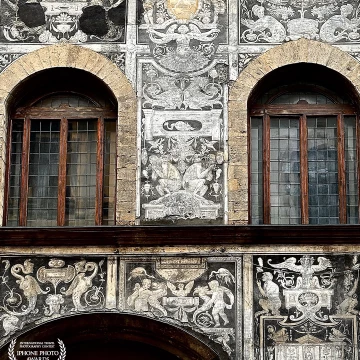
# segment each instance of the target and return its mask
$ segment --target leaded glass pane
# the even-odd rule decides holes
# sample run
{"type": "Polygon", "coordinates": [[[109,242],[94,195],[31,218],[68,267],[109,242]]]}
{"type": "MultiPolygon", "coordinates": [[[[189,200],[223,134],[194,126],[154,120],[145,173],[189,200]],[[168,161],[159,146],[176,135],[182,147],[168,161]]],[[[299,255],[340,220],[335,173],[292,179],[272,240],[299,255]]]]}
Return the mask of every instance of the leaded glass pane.
{"type": "Polygon", "coordinates": [[[347,211],[347,223],[354,224],[358,224],[358,184],[357,163],[356,138],[356,118],[352,116],[348,116],[344,118],[345,149],[345,160],[346,182],[346,189],[347,211]]]}
{"type": "Polygon", "coordinates": [[[38,107],[57,108],[61,106],[67,106],[75,108],[78,107],[93,107],[96,105],[90,99],[85,97],[78,94],[64,93],[60,93],[58,94],[54,94],[45,97],[36,102],[33,106],[38,107]]]}
{"type": "Polygon", "coordinates": [[[299,91],[295,92],[291,92],[283,94],[276,98],[271,101],[271,104],[286,104],[290,105],[297,104],[303,102],[305,102],[309,104],[332,104],[333,102],[331,99],[322,94],[314,92],[306,91],[299,91]]]}
{"type": "Polygon", "coordinates": [[[309,117],[307,122],[308,126],[308,170],[309,192],[309,224],[335,224],[339,223],[339,202],[338,179],[337,135],[337,119],[334,115],[333,117],[309,117]]]}
{"type": "Polygon", "coordinates": [[[104,152],[104,175],[103,198],[103,225],[113,225],[115,222],[115,213],[114,215],[115,207],[114,201],[115,199],[115,181],[116,177],[115,173],[116,169],[116,122],[109,120],[105,121],[104,152]]]}
{"type": "Polygon", "coordinates": [[[271,224],[297,224],[301,223],[300,205],[300,191],[299,140],[299,123],[297,119],[281,117],[277,118],[271,118],[270,123],[270,186],[271,224]]]}
{"type": "Polygon", "coordinates": [[[60,121],[41,120],[41,121],[31,121],[29,164],[28,192],[27,215],[27,226],[53,226],[57,225],[58,178],[59,154],[60,121]]]}
{"type": "Polygon", "coordinates": [[[66,183],[66,209],[65,224],[71,226],[83,226],[95,224],[95,209],[96,187],[97,145],[97,120],[70,120],[68,126],[67,172],[66,183]]]}
{"type": "Polygon", "coordinates": [[[14,121],[12,126],[11,161],[10,169],[9,188],[9,199],[8,204],[7,225],[9,226],[17,226],[19,218],[20,187],[21,173],[21,156],[22,152],[23,130],[23,122],[14,121]]]}
{"type": "Polygon", "coordinates": [[[263,139],[262,141],[263,133],[262,126],[263,122],[262,118],[257,118],[255,117],[251,119],[251,200],[252,224],[259,224],[263,223],[263,186],[262,157],[263,139]]]}

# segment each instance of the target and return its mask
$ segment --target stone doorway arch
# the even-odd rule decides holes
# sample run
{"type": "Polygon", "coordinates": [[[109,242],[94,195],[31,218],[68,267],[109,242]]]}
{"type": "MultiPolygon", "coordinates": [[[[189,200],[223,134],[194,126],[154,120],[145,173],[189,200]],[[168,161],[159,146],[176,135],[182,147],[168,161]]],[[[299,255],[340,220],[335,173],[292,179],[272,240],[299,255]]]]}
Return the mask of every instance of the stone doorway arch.
{"type": "MultiPolygon", "coordinates": [[[[147,318],[135,315],[107,313],[92,313],[58,319],[44,324],[25,333],[17,338],[14,352],[16,355],[20,342],[56,342],[59,338],[66,347],[66,360],[85,359],[89,360],[102,359],[114,359],[118,358],[124,360],[145,359],[180,360],[213,360],[222,359],[209,345],[209,340],[196,338],[174,326],[147,318]]],[[[0,351],[0,360],[8,359],[8,346],[4,346],[0,351]]]]}
{"type": "Polygon", "coordinates": [[[112,93],[118,104],[118,118],[117,129],[118,133],[117,150],[117,181],[122,185],[117,187],[117,206],[116,223],[120,225],[134,224],[135,218],[136,187],[134,180],[136,175],[136,95],[126,77],[117,66],[101,54],[83,47],[69,44],[59,44],[44,47],[22,56],[6,68],[0,75],[0,221],[1,225],[4,212],[4,197],[5,179],[8,114],[8,107],[11,102],[16,100],[17,90],[29,77],[36,77],[37,73],[56,68],[69,68],[83,70],[100,79],[112,93]]]}
{"type": "Polygon", "coordinates": [[[335,47],[328,44],[306,39],[300,39],[277,46],[267,51],[252,61],[241,73],[231,88],[229,94],[229,163],[228,178],[229,224],[248,224],[249,194],[248,151],[248,100],[257,84],[267,75],[276,69],[289,65],[303,63],[316,64],[324,66],[335,71],[344,77],[358,93],[360,86],[360,79],[358,75],[360,71],[360,63],[347,53],[335,47]]]}

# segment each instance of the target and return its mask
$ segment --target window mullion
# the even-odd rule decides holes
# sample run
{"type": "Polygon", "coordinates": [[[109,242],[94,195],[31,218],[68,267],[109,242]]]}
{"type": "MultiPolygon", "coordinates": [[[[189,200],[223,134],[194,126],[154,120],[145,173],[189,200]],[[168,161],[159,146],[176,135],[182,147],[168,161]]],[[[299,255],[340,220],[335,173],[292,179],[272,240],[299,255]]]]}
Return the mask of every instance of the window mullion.
{"type": "Polygon", "coordinates": [[[4,202],[3,223],[2,225],[4,226],[7,224],[8,214],[9,197],[10,189],[10,173],[11,173],[10,169],[12,150],[12,145],[13,123],[13,118],[9,123],[8,142],[6,159],[6,164],[9,164],[6,168],[6,184],[4,196],[5,202],[4,202]]]}
{"type": "Polygon", "coordinates": [[[24,121],[23,144],[22,150],[21,169],[20,195],[19,221],[19,226],[26,226],[27,216],[28,192],[28,187],[29,165],[30,140],[31,122],[30,117],[25,117],[24,121]]]}
{"type": "Polygon", "coordinates": [[[247,156],[249,170],[248,171],[248,185],[249,183],[248,190],[248,223],[252,225],[252,200],[251,202],[252,196],[251,198],[252,190],[252,182],[251,178],[252,172],[252,161],[251,163],[252,155],[251,156],[252,152],[251,131],[251,118],[248,113],[248,126],[249,136],[247,136],[247,138],[248,158],[247,156]]]}
{"type": "Polygon", "coordinates": [[[305,114],[300,117],[300,180],[301,202],[301,224],[309,224],[309,210],[308,187],[308,145],[307,122],[307,118],[305,114]]]}
{"type": "Polygon", "coordinates": [[[97,159],[96,182],[96,193],[95,216],[95,225],[101,225],[102,223],[103,194],[103,189],[104,167],[104,118],[100,117],[97,123],[97,159]]]}
{"type": "Polygon", "coordinates": [[[357,174],[357,183],[358,201],[358,223],[360,223],[360,160],[360,136],[359,117],[357,114],[356,119],[356,152],[357,164],[356,168],[357,174]]]}
{"type": "Polygon", "coordinates": [[[338,133],[337,140],[338,138],[337,144],[338,150],[337,148],[338,158],[338,173],[339,195],[339,222],[344,225],[347,221],[346,217],[346,189],[345,166],[345,147],[344,126],[343,115],[338,113],[337,120],[337,129],[338,133]]]}
{"type": "Polygon", "coordinates": [[[59,162],[59,166],[58,189],[58,215],[57,220],[58,226],[65,226],[65,214],[66,192],[66,173],[67,151],[68,125],[68,120],[62,117],[60,127],[60,141],[59,162]]]}
{"type": "Polygon", "coordinates": [[[270,184],[270,116],[266,113],[263,118],[263,178],[263,197],[264,195],[263,204],[263,220],[264,224],[270,224],[271,218],[271,207],[270,184]]]}

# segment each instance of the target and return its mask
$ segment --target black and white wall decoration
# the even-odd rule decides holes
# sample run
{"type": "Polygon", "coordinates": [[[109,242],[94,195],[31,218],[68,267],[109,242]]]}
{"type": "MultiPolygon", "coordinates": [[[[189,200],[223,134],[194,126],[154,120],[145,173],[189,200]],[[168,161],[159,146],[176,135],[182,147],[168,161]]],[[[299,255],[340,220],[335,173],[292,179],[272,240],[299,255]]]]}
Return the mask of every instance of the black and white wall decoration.
{"type": "Polygon", "coordinates": [[[286,0],[269,0],[265,1],[245,0],[239,2],[240,10],[240,43],[271,43],[271,44],[303,38],[318,40],[331,43],[358,43],[360,39],[360,20],[359,16],[360,6],[359,1],[326,0],[298,0],[294,1],[286,0]]]}
{"type": "Polygon", "coordinates": [[[97,312],[109,312],[132,313],[157,319],[185,329],[194,335],[200,334],[221,347],[229,359],[236,359],[241,347],[241,342],[239,329],[241,302],[240,284],[241,280],[241,258],[191,257],[187,258],[167,257],[150,258],[146,256],[136,259],[124,256],[78,258],[44,257],[27,258],[23,257],[2,257],[0,272],[0,347],[5,345],[13,338],[41,324],[66,316],[97,312]]]}
{"type": "Polygon", "coordinates": [[[53,44],[61,42],[67,42],[77,44],[92,42],[123,42],[125,33],[127,9],[127,0],[101,1],[64,1],[60,2],[50,1],[3,0],[1,4],[1,18],[2,30],[0,36],[0,41],[7,43],[34,43],[53,44]]]}
{"type": "Polygon", "coordinates": [[[260,360],[271,359],[283,360],[292,358],[297,359],[358,359],[358,316],[359,312],[358,295],[358,288],[360,263],[357,255],[303,255],[254,256],[254,326],[255,358],[260,360]]]}

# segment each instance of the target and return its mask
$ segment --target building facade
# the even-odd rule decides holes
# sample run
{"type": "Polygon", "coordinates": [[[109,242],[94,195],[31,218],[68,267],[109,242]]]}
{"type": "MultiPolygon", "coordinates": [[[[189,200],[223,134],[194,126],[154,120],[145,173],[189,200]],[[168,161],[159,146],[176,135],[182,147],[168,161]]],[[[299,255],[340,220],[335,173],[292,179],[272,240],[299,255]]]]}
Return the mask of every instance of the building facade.
{"type": "Polygon", "coordinates": [[[158,359],[355,360],[359,358],[359,233],[359,173],[360,2],[343,0],[185,0],[23,1],[2,0],[0,39],[0,273],[0,359],[50,358],[55,359],[141,358],[158,359]]]}

